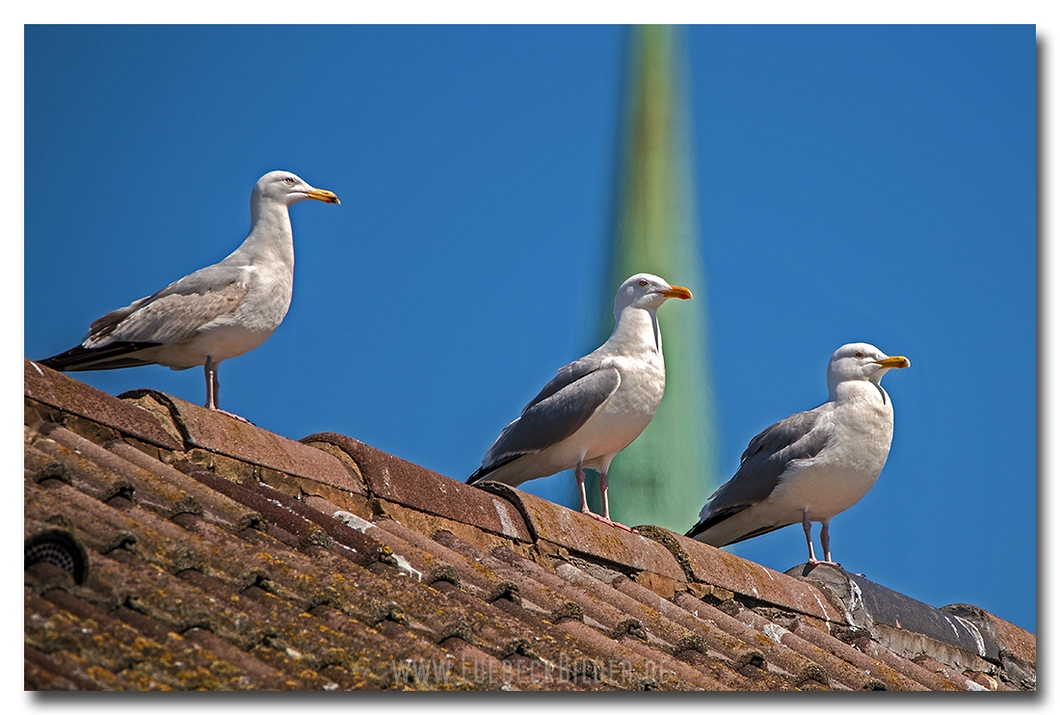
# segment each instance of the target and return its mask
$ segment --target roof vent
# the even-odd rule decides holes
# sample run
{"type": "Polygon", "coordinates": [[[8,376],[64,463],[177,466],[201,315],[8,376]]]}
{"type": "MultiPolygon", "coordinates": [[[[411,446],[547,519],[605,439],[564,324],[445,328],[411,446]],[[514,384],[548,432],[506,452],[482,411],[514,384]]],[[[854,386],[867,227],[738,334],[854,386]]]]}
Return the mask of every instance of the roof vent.
{"type": "Polygon", "coordinates": [[[50,563],[70,573],[78,585],[83,584],[88,575],[88,557],[84,549],[68,532],[60,530],[48,530],[25,540],[25,569],[29,569],[32,565],[42,562],[50,563]]]}

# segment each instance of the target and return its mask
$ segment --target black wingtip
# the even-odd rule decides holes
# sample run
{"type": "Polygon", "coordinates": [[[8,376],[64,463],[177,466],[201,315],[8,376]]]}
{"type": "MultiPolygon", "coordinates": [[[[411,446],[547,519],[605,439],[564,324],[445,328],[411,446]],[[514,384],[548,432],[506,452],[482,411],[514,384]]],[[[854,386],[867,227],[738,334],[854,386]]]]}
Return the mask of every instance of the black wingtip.
{"type": "MultiPolygon", "coordinates": [[[[749,532],[734,539],[720,543],[716,541],[712,542],[703,542],[720,548],[731,545],[772,532],[790,524],[779,524],[760,527],[749,532]]],[[[698,523],[687,532],[685,536],[693,538],[705,532],[733,515],[732,513],[723,513],[712,517],[698,523]]]]}
{"type": "Polygon", "coordinates": [[[508,455],[503,458],[493,462],[488,466],[484,465],[474,472],[466,481],[468,485],[485,479],[491,474],[502,467],[526,455],[527,451],[508,455]]]}
{"type": "Polygon", "coordinates": [[[88,348],[78,345],[66,351],[34,362],[60,372],[69,371],[83,371],[113,369],[146,365],[153,362],[136,357],[135,352],[160,345],[156,343],[134,342],[121,342],[111,344],[101,348],[88,348]]]}
{"type": "Polygon", "coordinates": [[[76,346],[75,347],[61,353],[43,359],[33,360],[38,364],[43,365],[57,371],[65,371],[69,366],[77,361],[80,355],[87,352],[82,346],[76,346]]]}

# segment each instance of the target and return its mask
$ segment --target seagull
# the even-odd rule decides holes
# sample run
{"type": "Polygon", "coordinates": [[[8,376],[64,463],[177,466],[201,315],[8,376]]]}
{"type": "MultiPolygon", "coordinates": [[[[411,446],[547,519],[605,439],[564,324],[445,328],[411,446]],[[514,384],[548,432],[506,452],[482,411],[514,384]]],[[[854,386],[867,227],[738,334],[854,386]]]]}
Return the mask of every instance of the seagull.
{"type": "Polygon", "coordinates": [[[470,485],[489,480],[516,486],[530,479],[548,476],[573,467],[580,493],[580,512],[619,528],[628,528],[609,519],[607,471],[614,457],[640,435],[653,418],[663,396],[665,381],[662,341],[656,311],[668,298],[692,299],[692,292],[681,286],[672,286],[658,276],[641,272],[627,279],[619,288],[613,305],[617,324],[608,340],[592,353],[559,369],[558,373],[523,410],[520,416],[506,427],[486,453],[481,467],[466,480],[470,485]],[[602,517],[591,512],[587,504],[583,469],[588,468],[598,470],[603,509],[602,517]]]}
{"type": "Polygon", "coordinates": [[[830,520],[859,501],[873,487],[887,459],[893,435],[893,408],[891,399],[880,383],[883,376],[890,370],[910,367],[910,361],[905,356],[888,356],[869,343],[849,343],[838,348],[831,357],[827,372],[829,400],[814,409],[796,413],[770,426],[750,441],[735,475],[712,494],[701,511],[699,522],[685,535],[718,547],[736,543],[793,524],[802,523],[809,554],[808,565],[828,564],[838,566],[831,558],[828,528],[830,520]],[[816,560],[811,537],[811,522],[821,522],[820,538],[824,560],[816,560]]]}
{"type": "Polygon", "coordinates": [[[206,384],[206,408],[237,417],[218,408],[218,366],[223,360],[246,353],[263,343],[281,323],[288,310],[292,296],[294,259],[293,238],[288,207],[307,198],[335,204],[341,203],[333,192],[312,187],[290,171],[271,171],[257,181],[251,193],[251,229],[242,244],[222,261],[191,273],[155,293],[94,320],[81,344],[54,356],[36,362],[59,371],[99,370],[158,364],[178,370],[204,365],[206,384]]]}

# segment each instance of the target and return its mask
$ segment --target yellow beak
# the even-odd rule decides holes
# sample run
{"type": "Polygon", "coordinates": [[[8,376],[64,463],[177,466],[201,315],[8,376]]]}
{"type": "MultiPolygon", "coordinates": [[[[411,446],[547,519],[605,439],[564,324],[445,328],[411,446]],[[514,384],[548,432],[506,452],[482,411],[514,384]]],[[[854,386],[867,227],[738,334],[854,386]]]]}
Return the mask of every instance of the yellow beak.
{"type": "Polygon", "coordinates": [[[891,356],[874,362],[885,368],[896,368],[901,369],[910,367],[911,363],[907,357],[898,355],[900,356],[891,356]]]}
{"type": "Polygon", "coordinates": [[[340,201],[336,194],[330,191],[322,189],[313,189],[305,193],[308,198],[334,204],[340,204],[340,201]]]}
{"type": "Polygon", "coordinates": [[[671,289],[659,291],[660,294],[668,298],[678,298],[683,300],[688,299],[692,299],[693,296],[690,290],[681,286],[672,286],[671,289]]]}

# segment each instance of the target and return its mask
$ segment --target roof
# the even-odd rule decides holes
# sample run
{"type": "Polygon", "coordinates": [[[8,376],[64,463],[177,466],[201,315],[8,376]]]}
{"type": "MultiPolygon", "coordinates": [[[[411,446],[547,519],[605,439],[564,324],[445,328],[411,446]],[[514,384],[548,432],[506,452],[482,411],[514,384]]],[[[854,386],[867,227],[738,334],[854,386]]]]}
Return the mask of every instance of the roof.
{"type": "Polygon", "coordinates": [[[156,391],[140,390],[115,397],[25,360],[25,687],[29,690],[275,690],[420,689],[603,690],[1035,690],[1036,636],[970,604],[932,607],[853,574],[826,565],[780,573],[659,527],[643,526],[633,535],[505,485],[469,486],[338,433],[320,433],[293,440],[156,391]]]}

